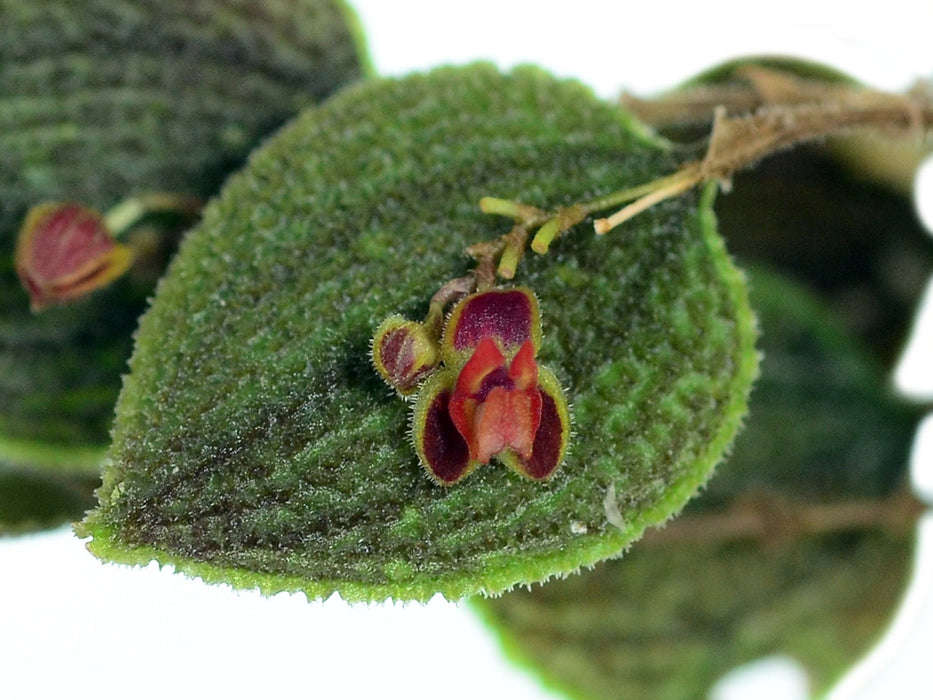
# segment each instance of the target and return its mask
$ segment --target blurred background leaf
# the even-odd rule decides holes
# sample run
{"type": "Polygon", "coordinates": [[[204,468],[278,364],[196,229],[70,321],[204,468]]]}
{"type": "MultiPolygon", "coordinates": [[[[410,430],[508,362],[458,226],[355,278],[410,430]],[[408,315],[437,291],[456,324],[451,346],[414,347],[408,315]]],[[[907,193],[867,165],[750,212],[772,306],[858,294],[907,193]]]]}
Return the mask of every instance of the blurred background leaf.
{"type": "Polygon", "coordinates": [[[806,666],[815,694],[824,690],[879,637],[904,588],[910,571],[913,524],[921,506],[904,493],[907,457],[918,411],[888,395],[880,370],[806,289],[758,267],[749,276],[762,326],[763,372],[754,392],[751,415],[730,459],[718,471],[704,495],[690,503],[680,517],[661,530],[650,532],[622,557],[575,576],[497,598],[474,600],[474,605],[497,630],[510,656],[536,670],[548,683],[576,698],[634,698],[674,700],[704,697],[714,682],[731,668],[770,654],[790,655],[806,666]]]}
{"type": "Polygon", "coordinates": [[[765,161],[753,170],[737,176],[732,191],[717,199],[716,212],[730,249],[740,264],[761,261],[806,286],[814,293],[854,339],[873,355],[880,372],[889,372],[902,348],[933,267],[933,242],[920,222],[910,196],[893,187],[872,183],[850,164],[839,160],[831,149],[811,146],[796,149],[765,161]]]}
{"type": "MultiPolygon", "coordinates": [[[[28,208],[45,200],[73,200],[104,210],[125,198],[156,190],[204,198],[216,191],[227,172],[239,166],[259,140],[300,109],[364,75],[367,61],[355,18],[340,0],[314,0],[245,2],[241,0],[153,1],[93,0],[79,2],[0,0],[0,241],[0,460],[22,473],[36,471],[36,487],[55,473],[97,475],[108,441],[113,409],[130,352],[137,320],[187,221],[165,215],[146,222],[167,244],[149,269],[137,269],[106,289],[73,304],[34,314],[13,270],[13,244],[28,208]]],[[[22,480],[16,482],[20,495],[27,490],[22,480]]]]}
{"type": "Polygon", "coordinates": [[[13,535],[51,528],[79,519],[95,504],[94,491],[100,480],[92,476],[51,474],[32,470],[0,465],[0,535],[13,535]]]}
{"type": "MultiPolygon", "coordinates": [[[[738,174],[731,188],[716,201],[716,212],[730,249],[740,263],[764,262],[804,284],[824,300],[850,334],[864,341],[886,370],[894,365],[933,267],[933,243],[920,222],[913,201],[913,181],[918,168],[933,149],[928,138],[889,138],[859,133],[793,149],[768,158],[749,171],[738,174]]],[[[854,85],[854,80],[831,67],[794,58],[744,57],[721,64],[656,97],[644,99],[625,95],[623,102],[660,133],[690,148],[709,134],[715,105],[722,105],[730,115],[758,109],[772,99],[831,99],[833,85],[854,85]]]]}

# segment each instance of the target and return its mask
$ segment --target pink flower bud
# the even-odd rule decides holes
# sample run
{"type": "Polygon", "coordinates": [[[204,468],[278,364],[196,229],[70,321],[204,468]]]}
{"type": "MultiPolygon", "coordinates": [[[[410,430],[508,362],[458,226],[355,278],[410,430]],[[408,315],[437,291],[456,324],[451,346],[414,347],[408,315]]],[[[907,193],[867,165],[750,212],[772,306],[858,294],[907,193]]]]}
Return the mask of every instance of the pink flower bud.
{"type": "Polygon", "coordinates": [[[16,270],[24,287],[30,296],[32,310],[37,311],[49,305],[68,301],[105,286],[125,272],[132,261],[132,252],[128,247],[116,242],[99,212],[75,203],[46,203],[35,207],[30,211],[18,236],[14,258],[16,270]]]}

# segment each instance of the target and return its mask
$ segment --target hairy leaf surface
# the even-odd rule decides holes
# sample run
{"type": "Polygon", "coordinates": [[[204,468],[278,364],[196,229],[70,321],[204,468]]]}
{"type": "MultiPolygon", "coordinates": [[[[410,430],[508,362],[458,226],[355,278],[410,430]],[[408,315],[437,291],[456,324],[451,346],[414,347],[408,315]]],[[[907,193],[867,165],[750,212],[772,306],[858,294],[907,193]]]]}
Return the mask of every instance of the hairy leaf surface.
{"type": "Polygon", "coordinates": [[[890,396],[878,367],[810,291],[763,268],[751,269],[752,300],[762,323],[763,372],[754,392],[749,422],[730,457],[707,487],[667,529],[650,533],[620,560],[602,563],[593,570],[539,587],[474,602],[482,615],[496,628],[508,653],[572,697],[591,700],[635,697],[647,700],[688,700],[707,696],[714,682],[732,668],[768,655],[788,655],[803,663],[816,694],[823,691],[879,637],[907,583],[912,553],[912,527],[920,505],[902,494],[911,436],[919,412],[890,396]]]}
{"type": "Polygon", "coordinates": [[[566,461],[547,483],[532,482],[497,464],[483,467],[452,488],[437,486],[420,467],[410,439],[408,407],[383,385],[369,361],[369,341],[381,320],[394,313],[417,319],[440,284],[467,271],[463,247],[505,233],[509,223],[479,213],[479,197],[493,195],[551,207],[654,179],[676,165],[675,159],[616,106],[598,101],[587,88],[528,67],[504,76],[488,65],[357,85],[304,114],[257,153],[207,209],[202,224],[187,237],[138,332],[136,349],[120,401],[100,506],[81,527],[98,556],[124,562],[162,561],[209,580],[324,596],[336,591],[347,599],[426,599],[438,591],[451,599],[547,578],[618,553],[647,527],[676,513],[709,475],[740,425],[757,358],[743,278],[732,265],[715,230],[708,194],[663,204],[614,235],[598,238],[584,225],[556,243],[548,255],[526,258],[515,281],[532,288],[540,300],[545,335],[539,355],[567,389],[575,427],[566,461]]]}

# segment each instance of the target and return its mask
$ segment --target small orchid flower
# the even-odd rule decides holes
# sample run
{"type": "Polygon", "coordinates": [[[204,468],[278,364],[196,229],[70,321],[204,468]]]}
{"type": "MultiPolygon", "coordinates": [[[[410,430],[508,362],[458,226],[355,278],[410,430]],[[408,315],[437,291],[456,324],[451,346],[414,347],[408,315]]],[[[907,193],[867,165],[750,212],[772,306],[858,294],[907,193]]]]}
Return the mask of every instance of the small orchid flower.
{"type": "Polygon", "coordinates": [[[537,388],[538,370],[531,341],[526,341],[510,363],[506,359],[492,338],[488,336],[481,339],[474,353],[461,370],[449,403],[450,416],[457,430],[467,443],[471,460],[487,464],[493,457],[508,448],[526,460],[531,457],[534,439],[540,424],[542,399],[537,388]]]}
{"type": "Polygon", "coordinates": [[[26,219],[18,237],[14,256],[16,271],[31,300],[31,307],[35,312],[51,304],[66,302],[104,286],[124,273],[131,264],[133,256],[130,247],[117,243],[99,212],[75,203],[46,203],[32,209],[26,219]]]}
{"type": "Polygon", "coordinates": [[[570,419],[566,400],[557,378],[535,360],[541,340],[540,320],[537,301],[530,291],[520,288],[481,291],[465,298],[453,309],[440,344],[443,367],[431,375],[420,389],[414,406],[413,431],[418,457],[433,478],[442,485],[454,484],[480,465],[497,459],[526,477],[542,481],[552,475],[563,459],[568,443],[570,419]]]}

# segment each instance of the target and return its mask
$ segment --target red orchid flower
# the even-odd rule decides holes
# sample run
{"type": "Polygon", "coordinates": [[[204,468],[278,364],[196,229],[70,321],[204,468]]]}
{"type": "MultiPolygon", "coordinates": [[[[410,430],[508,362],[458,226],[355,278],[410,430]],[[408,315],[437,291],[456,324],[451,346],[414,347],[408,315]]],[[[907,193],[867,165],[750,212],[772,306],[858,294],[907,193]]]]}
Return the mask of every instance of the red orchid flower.
{"type": "Polygon", "coordinates": [[[538,370],[531,341],[527,340],[509,364],[492,338],[487,336],[481,339],[474,353],[459,374],[448,408],[452,420],[459,433],[467,442],[471,459],[479,463],[488,463],[493,456],[508,448],[526,460],[531,457],[534,438],[540,425],[542,400],[537,386],[538,370]]]}
{"type": "Polygon", "coordinates": [[[443,368],[434,373],[421,388],[414,408],[413,431],[418,456],[432,477],[443,486],[456,483],[476,467],[497,459],[524,476],[541,481],[553,475],[565,455],[569,433],[569,411],[560,384],[554,375],[535,361],[541,337],[539,310],[535,296],[526,289],[512,288],[475,293],[462,300],[454,309],[447,324],[441,344],[443,368]]]}

